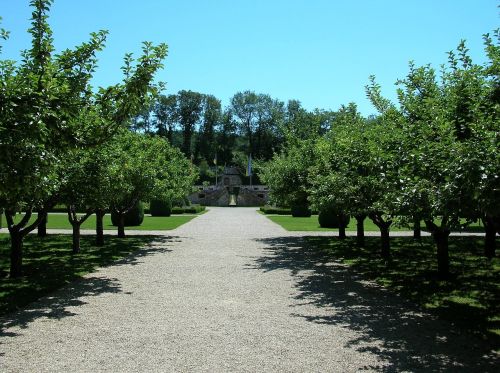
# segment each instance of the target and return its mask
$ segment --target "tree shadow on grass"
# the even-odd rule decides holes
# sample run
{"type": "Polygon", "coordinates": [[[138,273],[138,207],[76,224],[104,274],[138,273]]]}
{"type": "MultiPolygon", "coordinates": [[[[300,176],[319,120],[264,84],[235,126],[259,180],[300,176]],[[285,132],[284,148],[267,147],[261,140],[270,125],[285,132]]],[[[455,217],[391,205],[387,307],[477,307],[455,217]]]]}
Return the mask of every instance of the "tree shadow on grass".
{"type": "Polygon", "coordinates": [[[99,276],[99,272],[83,277],[86,273],[92,273],[100,267],[108,266],[137,265],[147,256],[171,252],[168,245],[176,241],[177,237],[157,236],[128,236],[125,240],[107,236],[105,246],[98,248],[91,246],[94,238],[89,236],[82,237],[82,253],[75,255],[71,255],[71,236],[63,235],[52,235],[42,239],[31,237],[26,243],[24,267],[24,276],[19,279],[0,278],[0,309],[4,314],[0,319],[0,340],[4,337],[14,337],[18,334],[8,329],[13,327],[28,328],[31,323],[39,318],[62,319],[76,314],[67,308],[80,306],[87,303],[80,298],[108,293],[122,293],[119,279],[99,276]]]}
{"type": "Polygon", "coordinates": [[[374,284],[327,252],[320,250],[306,238],[296,237],[279,237],[259,240],[269,246],[263,256],[255,260],[251,268],[267,271],[283,269],[290,270],[299,293],[295,298],[303,304],[314,304],[320,309],[319,313],[309,314],[301,309],[301,304],[292,304],[297,309],[292,315],[319,324],[337,325],[356,331],[357,336],[346,343],[346,347],[354,348],[361,352],[372,352],[388,365],[364,367],[367,369],[387,372],[400,371],[416,371],[491,372],[496,371],[498,358],[489,345],[468,333],[463,334],[449,323],[427,313],[422,312],[412,303],[374,284]]]}

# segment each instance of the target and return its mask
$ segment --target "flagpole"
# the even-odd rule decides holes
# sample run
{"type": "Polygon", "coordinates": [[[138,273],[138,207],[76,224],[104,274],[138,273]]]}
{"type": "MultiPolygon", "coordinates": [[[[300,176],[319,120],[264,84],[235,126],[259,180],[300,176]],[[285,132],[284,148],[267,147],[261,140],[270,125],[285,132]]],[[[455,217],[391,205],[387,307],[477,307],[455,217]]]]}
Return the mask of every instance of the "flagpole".
{"type": "Polygon", "coordinates": [[[253,176],[252,167],[252,159],[251,152],[248,159],[247,172],[247,173],[250,178],[250,187],[252,187],[252,174],[253,176]]]}

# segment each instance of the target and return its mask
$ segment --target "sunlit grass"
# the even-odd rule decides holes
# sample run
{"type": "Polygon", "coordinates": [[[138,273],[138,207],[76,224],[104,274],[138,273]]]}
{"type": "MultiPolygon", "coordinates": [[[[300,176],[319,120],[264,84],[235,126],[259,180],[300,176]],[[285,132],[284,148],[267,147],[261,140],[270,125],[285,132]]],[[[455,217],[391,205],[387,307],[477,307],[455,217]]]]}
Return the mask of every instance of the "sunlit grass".
{"type": "MultiPolygon", "coordinates": [[[[338,229],[326,228],[320,227],[317,214],[310,217],[293,217],[289,215],[266,215],[270,220],[278,224],[288,231],[338,231],[338,229]]],[[[365,219],[364,226],[366,231],[379,231],[379,229],[370,219],[365,219]]],[[[346,231],[356,231],[356,219],[351,218],[346,231]]],[[[399,228],[395,227],[390,230],[395,231],[408,230],[408,228],[399,228]]]]}
{"type": "MultiPolygon", "coordinates": [[[[338,231],[338,229],[324,228],[320,227],[317,214],[310,217],[293,217],[290,215],[264,215],[272,221],[278,224],[288,231],[338,231]]],[[[368,218],[364,222],[364,227],[365,231],[375,231],[379,232],[379,228],[368,218]]],[[[482,232],[485,231],[480,223],[476,223],[469,226],[465,231],[482,232]]],[[[346,230],[347,231],[356,231],[356,220],[352,217],[346,230]]],[[[408,227],[399,227],[393,224],[390,229],[392,231],[405,231],[412,230],[408,227]]],[[[423,223],[422,224],[422,230],[425,230],[423,223]]]]}
{"type": "MultiPolygon", "coordinates": [[[[143,223],[139,226],[134,226],[126,227],[126,229],[139,230],[172,230],[188,222],[198,215],[173,215],[169,217],[153,217],[145,214],[143,223]]],[[[51,213],[48,218],[47,225],[47,229],[71,229],[71,224],[69,223],[67,214],[59,213],[51,213]]],[[[91,215],[81,226],[81,229],[95,229],[96,223],[95,215],[91,215]]],[[[103,223],[105,230],[115,230],[118,228],[112,225],[110,215],[108,214],[104,216],[103,223]]],[[[21,213],[15,217],[16,221],[20,221],[23,215],[21,213]]],[[[36,214],[34,214],[30,221],[34,221],[36,214]]]]}

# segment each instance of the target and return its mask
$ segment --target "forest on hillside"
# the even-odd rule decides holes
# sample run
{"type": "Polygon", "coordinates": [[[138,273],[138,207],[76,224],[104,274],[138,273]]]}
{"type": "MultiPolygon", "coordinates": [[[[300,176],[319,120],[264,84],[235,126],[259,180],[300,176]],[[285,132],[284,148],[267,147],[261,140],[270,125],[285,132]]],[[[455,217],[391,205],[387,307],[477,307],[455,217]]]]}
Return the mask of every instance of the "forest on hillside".
{"type": "Polygon", "coordinates": [[[130,128],[134,131],[155,134],[165,138],[174,146],[180,149],[199,169],[199,182],[215,182],[215,171],[221,172],[226,165],[237,166],[244,176],[251,154],[254,182],[259,183],[258,169],[263,163],[272,159],[273,155],[280,152],[290,136],[302,139],[326,133],[335,119],[336,112],[318,109],[307,111],[298,100],[290,100],[286,103],[274,98],[267,94],[259,94],[252,91],[237,92],[231,99],[227,107],[222,107],[221,100],[212,95],[182,89],[176,94],[154,96],[148,100],[141,113],[132,120],[130,128]]]}

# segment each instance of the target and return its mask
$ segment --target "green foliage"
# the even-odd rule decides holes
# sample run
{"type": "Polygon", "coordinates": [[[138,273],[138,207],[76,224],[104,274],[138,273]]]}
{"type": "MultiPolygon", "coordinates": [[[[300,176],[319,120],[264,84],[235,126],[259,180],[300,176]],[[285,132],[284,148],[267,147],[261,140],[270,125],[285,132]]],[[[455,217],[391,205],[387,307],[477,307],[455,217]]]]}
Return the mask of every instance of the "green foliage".
{"type": "Polygon", "coordinates": [[[318,222],[321,227],[326,228],[339,228],[342,224],[342,226],[346,226],[349,224],[350,218],[347,216],[341,214],[338,209],[333,206],[323,206],[319,211],[318,218],[318,222]]]}
{"type": "MultiPolygon", "coordinates": [[[[144,220],[144,207],[142,202],[138,201],[125,213],[124,218],[124,226],[140,226],[144,220]]],[[[119,215],[114,209],[111,213],[111,221],[114,226],[119,226],[119,215]]]]}
{"type": "Polygon", "coordinates": [[[308,191],[310,190],[309,168],[314,164],[316,157],[314,140],[300,141],[296,146],[292,146],[281,153],[274,156],[272,160],[263,166],[260,176],[261,180],[270,187],[270,195],[272,200],[276,205],[287,206],[295,205],[299,204],[303,205],[307,204],[308,191]]]}
{"type": "Polygon", "coordinates": [[[387,220],[395,212],[392,200],[392,187],[397,177],[393,166],[397,155],[397,150],[399,139],[398,130],[392,128],[392,124],[383,117],[376,120],[367,121],[359,114],[355,105],[351,103],[347,106],[342,106],[335,116],[331,131],[318,141],[316,149],[316,162],[309,170],[311,183],[309,199],[314,207],[320,210],[334,206],[338,214],[349,216],[365,215],[374,214],[380,219],[387,220]]]}
{"type": "Polygon", "coordinates": [[[178,94],[178,115],[183,134],[182,151],[186,157],[191,157],[193,153],[192,150],[192,136],[196,125],[199,121],[203,110],[203,95],[197,92],[181,90],[178,94]]]}
{"type": "Polygon", "coordinates": [[[180,208],[175,208],[173,209],[173,213],[177,213],[194,214],[198,214],[206,210],[206,207],[200,205],[195,204],[188,206],[184,206],[180,208]]]}
{"type": "Polygon", "coordinates": [[[417,211],[424,219],[431,220],[438,216],[443,216],[441,228],[457,227],[461,224],[459,218],[466,217],[472,220],[484,214],[491,215],[500,203],[498,191],[499,148],[500,142],[498,136],[500,128],[498,119],[499,105],[491,100],[496,88],[494,81],[488,77],[489,68],[473,64],[464,42],[460,42],[456,52],[450,52],[448,67],[443,69],[441,80],[437,79],[433,70],[430,66],[417,67],[410,63],[410,71],[405,79],[400,81],[398,93],[401,111],[405,119],[403,126],[404,140],[398,166],[400,183],[398,200],[400,209],[417,211]]]}
{"type": "Polygon", "coordinates": [[[291,215],[291,208],[277,207],[265,205],[260,207],[260,211],[267,215],[271,214],[282,215],[291,215]]]}
{"type": "Polygon", "coordinates": [[[195,157],[204,159],[210,162],[214,159],[218,149],[215,141],[216,129],[221,119],[222,114],[221,107],[221,101],[216,98],[212,95],[204,95],[203,100],[203,119],[196,142],[195,151],[195,157]]]}
{"type": "Polygon", "coordinates": [[[284,117],[284,106],[283,102],[273,99],[268,95],[264,94],[257,94],[251,91],[237,92],[231,99],[230,112],[236,120],[239,133],[243,135],[246,141],[246,146],[242,150],[246,155],[251,154],[254,159],[270,159],[275,151],[279,150],[279,146],[283,141],[283,137],[279,130],[284,117]]]}
{"type": "MultiPolygon", "coordinates": [[[[143,45],[142,55],[136,62],[130,54],[126,55],[123,69],[125,76],[123,83],[94,91],[90,84],[97,65],[97,53],[103,49],[107,31],[91,33],[89,41],[83,43],[72,50],[68,49],[56,55],[47,16],[53,1],[47,0],[30,1],[33,10],[29,32],[32,40],[30,49],[22,52],[22,60],[18,63],[11,61],[0,61],[0,173],[0,205],[6,209],[9,231],[13,237],[12,264],[12,276],[21,275],[22,245],[23,237],[37,226],[39,221],[26,225],[33,210],[48,210],[61,198],[74,210],[84,205],[92,205],[87,181],[79,185],[90,164],[80,161],[79,157],[86,157],[85,150],[96,147],[108,141],[110,137],[144,106],[145,99],[163,85],[151,85],[155,72],[162,67],[162,61],[168,52],[165,43],[157,46],[147,42],[143,45]],[[26,218],[14,225],[13,217],[17,211],[26,211],[26,218]],[[75,199],[70,201],[68,197],[74,195],[75,199]]],[[[0,37],[5,38],[7,33],[0,31],[0,37]]]]}
{"type": "Polygon", "coordinates": [[[112,181],[112,199],[111,204],[115,210],[124,212],[139,200],[149,200],[153,199],[172,200],[176,198],[182,198],[189,193],[196,176],[190,162],[176,149],[169,145],[166,139],[124,131],[110,146],[110,151],[113,155],[113,161],[109,166],[108,172],[112,181]]]}
{"type": "Polygon", "coordinates": [[[312,213],[312,212],[308,205],[306,204],[302,204],[298,203],[300,204],[292,204],[291,207],[291,213],[292,217],[310,217],[312,213]]]}
{"type": "Polygon", "coordinates": [[[170,216],[172,212],[172,204],[170,200],[162,200],[154,199],[150,201],[150,206],[149,213],[153,216],[170,216]]]}

